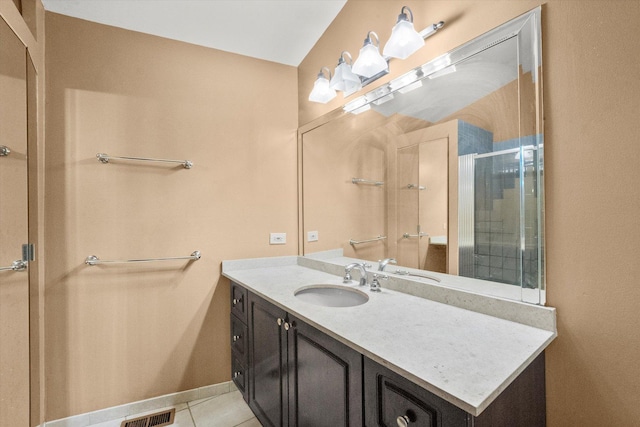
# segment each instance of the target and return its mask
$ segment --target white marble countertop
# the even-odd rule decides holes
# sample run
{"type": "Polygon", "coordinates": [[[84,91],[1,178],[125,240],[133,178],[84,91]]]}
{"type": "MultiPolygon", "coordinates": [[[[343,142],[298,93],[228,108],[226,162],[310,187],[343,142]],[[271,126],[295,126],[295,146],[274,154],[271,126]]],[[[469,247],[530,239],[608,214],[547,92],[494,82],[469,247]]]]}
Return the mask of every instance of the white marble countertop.
{"type": "MultiPolygon", "coordinates": [[[[479,415],[546,347],[556,337],[555,324],[553,330],[539,328],[388,289],[383,286],[382,292],[374,293],[358,286],[357,281],[344,285],[340,276],[300,265],[299,257],[280,257],[249,260],[223,261],[223,275],[352,348],[475,416],[479,415]],[[369,295],[369,301],[363,305],[351,307],[324,307],[304,302],[294,296],[294,291],[300,287],[315,284],[329,284],[349,286],[363,290],[369,295]]],[[[546,307],[540,308],[547,311],[555,311],[546,307]]]]}

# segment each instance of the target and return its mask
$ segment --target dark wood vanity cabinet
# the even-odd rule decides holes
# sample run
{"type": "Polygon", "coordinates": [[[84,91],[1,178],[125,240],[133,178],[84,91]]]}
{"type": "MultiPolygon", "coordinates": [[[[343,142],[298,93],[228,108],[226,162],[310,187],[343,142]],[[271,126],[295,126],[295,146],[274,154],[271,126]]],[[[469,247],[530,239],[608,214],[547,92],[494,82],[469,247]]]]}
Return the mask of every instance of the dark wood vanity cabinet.
{"type": "Polygon", "coordinates": [[[359,353],[294,317],[258,296],[249,293],[249,405],[264,426],[316,426],[321,427],[362,426],[362,357],[359,353]]]}
{"type": "Polygon", "coordinates": [[[231,350],[232,378],[238,389],[242,394],[245,401],[248,401],[248,378],[247,374],[248,360],[248,350],[247,305],[248,301],[246,289],[232,282],[231,285],[231,305],[230,326],[231,350]]]}
{"type": "Polygon", "coordinates": [[[544,353],[537,357],[478,418],[437,396],[289,314],[284,310],[232,282],[231,336],[233,380],[263,426],[292,427],[331,427],[344,426],[391,427],[399,426],[468,427],[540,427],[545,425],[545,404],[544,353]]]}

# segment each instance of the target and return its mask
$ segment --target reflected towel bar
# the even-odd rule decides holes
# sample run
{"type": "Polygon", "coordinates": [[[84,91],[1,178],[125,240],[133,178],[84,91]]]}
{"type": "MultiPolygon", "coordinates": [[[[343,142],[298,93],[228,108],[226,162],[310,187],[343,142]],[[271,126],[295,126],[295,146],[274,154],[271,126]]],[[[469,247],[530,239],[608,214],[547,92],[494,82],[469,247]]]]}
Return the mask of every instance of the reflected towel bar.
{"type": "Polygon", "coordinates": [[[397,269],[394,273],[400,275],[416,277],[433,280],[437,282],[442,282],[439,278],[425,274],[415,272],[411,272],[407,270],[401,270],[397,269]]]}
{"type": "Polygon", "coordinates": [[[366,243],[379,241],[387,239],[387,237],[385,236],[379,235],[379,236],[375,238],[357,241],[357,240],[350,239],[349,242],[350,245],[354,245],[366,243]]]}
{"type": "Polygon", "coordinates": [[[85,263],[91,266],[101,264],[130,263],[149,262],[160,261],[183,260],[199,260],[201,257],[201,253],[198,251],[194,251],[190,256],[182,257],[153,258],[145,259],[118,260],[100,260],[97,256],[93,255],[89,256],[85,259],[85,263]]]}
{"type": "Polygon", "coordinates": [[[11,152],[10,148],[5,146],[0,146],[0,156],[8,156],[11,152]]]}
{"type": "Polygon", "coordinates": [[[362,178],[354,178],[356,177],[352,178],[352,183],[355,184],[368,184],[377,186],[381,186],[384,185],[384,181],[378,181],[370,180],[362,178]]]}
{"type": "Polygon", "coordinates": [[[21,260],[17,260],[13,262],[11,266],[7,267],[0,267],[0,271],[6,271],[10,270],[15,271],[22,271],[26,269],[27,267],[27,262],[21,260]]]}
{"type": "Polygon", "coordinates": [[[407,184],[407,187],[405,187],[409,189],[426,190],[426,188],[427,187],[414,184],[407,184]]]}
{"type": "Polygon", "coordinates": [[[114,156],[110,156],[104,153],[97,153],[96,156],[99,161],[106,164],[112,159],[124,160],[139,161],[161,162],[168,163],[177,163],[182,164],[185,169],[190,169],[193,165],[192,161],[186,160],[178,160],[162,159],[152,158],[134,157],[114,156]]]}
{"type": "Polygon", "coordinates": [[[402,236],[404,239],[421,237],[425,237],[429,236],[429,234],[425,232],[419,232],[418,234],[414,234],[404,233],[402,236]]]}

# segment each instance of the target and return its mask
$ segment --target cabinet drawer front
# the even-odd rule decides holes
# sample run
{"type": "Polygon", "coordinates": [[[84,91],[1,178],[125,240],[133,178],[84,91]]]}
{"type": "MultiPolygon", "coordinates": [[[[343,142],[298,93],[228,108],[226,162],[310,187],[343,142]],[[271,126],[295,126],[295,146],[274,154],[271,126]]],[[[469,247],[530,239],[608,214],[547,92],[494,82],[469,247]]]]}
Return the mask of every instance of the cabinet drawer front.
{"type": "Polygon", "coordinates": [[[248,330],[246,325],[242,322],[234,315],[232,313],[231,318],[231,335],[230,337],[232,350],[246,365],[247,361],[248,351],[247,342],[248,330]]]}
{"type": "Polygon", "coordinates": [[[246,324],[248,319],[247,318],[247,293],[246,289],[239,285],[231,281],[231,290],[230,294],[231,298],[231,313],[233,314],[241,320],[246,324]]]}
{"type": "Polygon", "coordinates": [[[236,386],[243,396],[244,400],[248,402],[248,395],[247,390],[248,380],[246,372],[247,371],[246,366],[241,360],[237,358],[235,354],[232,354],[232,379],[236,386]]]}
{"type": "Polygon", "coordinates": [[[390,426],[396,425],[398,417],[404,417],[409,424],[414,423],[421,426],[436,426],[438,417],[437,411],[426,403],[415,396],[402,389],[390,379],[380,376],[378,380],[380,413],[379,414],[381,425],[390,426]]]}
{"type": "Polygon", "coordinates": [[[443,427],[466,427],[468,423],[468,414],[462,410],[386,368],[365,357],[364,361],[365,383],[365,417],[367,426],[394,427],[400,424],[398,419],[404,417],[408,425],[443,427]]]}

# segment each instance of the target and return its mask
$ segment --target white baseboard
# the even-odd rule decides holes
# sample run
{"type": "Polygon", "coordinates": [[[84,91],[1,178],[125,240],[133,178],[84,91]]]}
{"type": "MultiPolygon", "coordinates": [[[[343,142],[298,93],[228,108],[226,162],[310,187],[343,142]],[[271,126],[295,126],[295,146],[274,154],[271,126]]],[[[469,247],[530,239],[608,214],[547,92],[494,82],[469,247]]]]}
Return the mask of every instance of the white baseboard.
{"type": "Polygon", "coordinates": [[[42,427],[85,427],[100,423],[146,412],[165,408],[197,400],[216,396],[228,393],[237,389],[234,383],[231,381],[222,383],[156,397],[144,400],[121,405],[51,421],[46,421],[42,427]]]}

